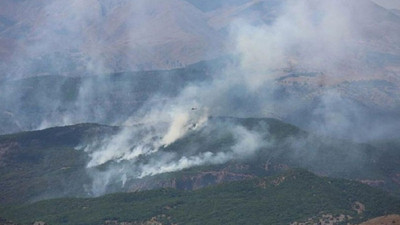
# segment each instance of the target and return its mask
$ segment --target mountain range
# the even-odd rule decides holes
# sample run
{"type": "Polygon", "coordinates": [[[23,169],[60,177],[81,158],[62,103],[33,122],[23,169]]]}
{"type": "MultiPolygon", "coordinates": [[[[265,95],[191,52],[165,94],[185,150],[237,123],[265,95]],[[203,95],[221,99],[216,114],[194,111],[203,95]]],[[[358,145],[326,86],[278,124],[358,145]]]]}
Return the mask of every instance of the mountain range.
{"type": "MultiPolygon", "coordinates": [[[[246,38],[247,29],[264,32],[287,18],[281,18],[286,6],[286,2],[270,0],[204,1],[189,0],[157,1],[115,1],[111,3],[104,1],[76,1],[67,3],[62,1],[7,1],[0,2],[0,37],[1,79],[0,133],[8,133],[54,126],[90,122],[106,124],[119,124],[137,110],[150,97],[158,94],[160,76],[152,74],[181,74],[171,76],[171,83],[184,83],[178,87],[172,87],[167,92],[178,92],[188,84],[209,79],[214,80],[221,74],[228,74],[234,71],[240,71],[251,79],[262,76],[274,79],[266,89],[274,90],[264,99],[273,99],[267,109],[250,116],[279,118],[308,130],[315,131],[314,119],[323,121],[334,117],[349,123],[349,116],[355,124],[336,130],[325,131],[327,135],[343,138],[354,133],[354,139],[367,139],[398,133],[398,117],[400,110],[400,81],[399,77],[400,53],[399,45],[400,17],[391,9],[387,9],[371,1],[339,1],[335,7],[344,7],[350,15],[351,22],[346,29],[357,34],[340,37],[325,33],[332,29],[341,29],[342,24],[324,24],[316,28],[327,39],[326,43],[318,37],[308,34],[317,43],[311,54],[301,48],[309,42],[288,39],[290,32],[285,36],[286,40],[299,48],[298,53],[289,51],[288,60],[277,68],[263,70],[263,59],[246,51],[251,45],[241,48],[239,41],[246,38]],[[386,132],[359,133],[360,130],[373,130],[376,126],[385,127],[386,132]],[[339,50],[326,49],[325,54],[319,54],[321,45],[331,45],[339,50]],[[122,85],[118,74],[125,74],[123,78],[136,85],[122,85]],[[262,66],[260,71],[247,68],[247,58],[252,58],[251,67],[262,66]],[[236,63],[220,63],[228,58],[233,58],[236,63]],[[122,116],[118,117],[114,110],[121,111],[122,116]],[[308,119],[299,120],[299,114],[308,119]],[[311,61],[301,61],[309,57],[311,61]],[[143,85],[150,88],[142,90],[143,85]]],[[[230,116],[249,116],[238,114],[230,116]]],[[[260,40],[261,44],[269,40],[260,40]]]]}
{"type": "MultiPolygon", "coordinates": [[[[131,1],[121,0],[110,2],[98,0],[66,2],[56,0],[46,1],[18,1],[6,0],[1,2],[0,19],[0,57],[3,62],[2,67],[6,69],[2,76],[15,77],[54,74],[78,75],[83,73],[104,71],[115,72],[137,70],[151,70],[168,69],[180,67],[232,53],[232,45],[226,43],[230,35],[230,24],[239,19],[248,21],[253,24],[272,23],[282,10],[282,2],[274,0],[253,0],[219,1],[215,3],[208,1],[183,0],[161,1],[157,0],[145,1],[131,1]]],[[[356,21],[360,33],[367,34],[358,44],[366,51],[371,53],[372,61],[380,52],[385,54],[379,66],[398,71],[397,64],[393,64],[393,59],[398,61],[399,49],[394,46],[399,46],[397,35],[400,28],[398,14],[369,1],[353,1],[345,3],[358,16],[356,21]]],[[[353,76],[362,74],[354,74],[355,71],[349,71],[353,76]]]]}
{"type": "Polygon", "coordinates": [[[396,224],[400,221],[400,5],[390,0],[167,0],[68,0],[2,0],[0,8],[0,225],[76,225],[247,224],[396,224]]]}
{"type": "MultiPolygon", "coordinates": [[[[203,146],[200,151],[213,149],[217,152],[229,151],[229,146],[235,145],[229,134],[219,129],[216,124],[228,121],[239,124],[250,130],[260,133],[267,142],[274,142],[261,147],[254,155],[241,159],[233,159],[219,165],[206,164],[185,170],[138,178],[128,175],[124,182],[117,174],[103,187],[93,188],[102,185],[98,179],[105,176],[102,172],[111,171],[115,166],[123,170],[136,162],[113,161],[91,169],[86,167],[90,155],[78,147],[85,143],[118,133],[122,128],[90,124],[52,128],[44,130],[0,136],[0,163],[1,189],[0,204],[3,208],[0,216],[24,224],[36,221],[45,221],[51,224],[116,224],[127,222],[143,224],[148,220],[162,224],[183,223],[199,224],[212,219],[216,225],[222,221],[234,224],[239,220],[246,224],[269,221],[278,224],[307,220],[324,220],[332,217],[337,223],[345,221],[355,222],[390,213],[398,213],[399,170],[398,165],[400,157],[397,151],[399,143],[395,141],[361,144],[327,138],[315,137],[293,126],[274,119],[257,119],[215,118],[201,131],[194,131],[186,137],[163,150],[176,153],[190,158],[199,153],[192,150],[199,145],[203,146]],[[100,188],[106,193],[127,192],[131,194],[116,194],[92,199],[75,199],[70,197],[93,197],[100,188]],[[216,213],[211,217],[207,216],[210,200],[216,213]],[[294,169],[299,167],[306,168],[318,174],[318,176],[304,170],[294,169]],[[42,201],[61,197],[69,197],[65,199],[42,201]],[[272,209],[266,213],[264,209],[267,205],[272,209]],[[390,195],[386,193],[374,188],[389,191],[390,195]],[[187,208],[189,212],[183,213],[182,208],[187,208]],[[234,206],[235,202],[246,205],[234,206]],[[202,204],[197,199],[205,198],[202,204]],[[278,207],[283,207],[282,211],[276,211],[278,207]],[[249,201],[249,194],[255,199],[249,201]],[[198,202],[198,206],[194,207],[193,202],[198,202]],[[213,131],[214,135],[204,135],[213,131]],[[341,178],[333,179],[325,176],[341,178]],[[229,211],[234,214],[224,214],[229,211]],[[194,215],[189,217],[183,215],[194,215]]],[[[148,159],[142,157],[141,161],[146,162],[148,159]]]]}

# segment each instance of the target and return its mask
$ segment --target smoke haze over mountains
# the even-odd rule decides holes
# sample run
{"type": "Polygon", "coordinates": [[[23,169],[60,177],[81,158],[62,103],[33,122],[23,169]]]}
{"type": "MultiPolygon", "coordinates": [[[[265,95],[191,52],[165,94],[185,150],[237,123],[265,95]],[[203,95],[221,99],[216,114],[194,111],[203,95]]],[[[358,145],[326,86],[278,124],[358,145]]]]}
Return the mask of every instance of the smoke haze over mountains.
{"type": "Polygon", "coordinates": [[[124,185],[126,180],[203,165],[223,163],[252,156],[260,149],[270,145],[263,135],[236,124],[210,122],[210,117],[276,117],[317,134],[363,142],[385,138],[395,138],[400,130],[400,16],[370,1],[267,0],[261,1],[235,1],[234,4],[176,0],[104,1],[5,1],[0,20],[2,24],[0,36],[1,43],[0,50],[2,60],[0,121],[11,129],[2,132],[41,128],[87,122],[94,122],[124,126],[121,132],[106,139],[82,145],[78,149],[87,152],[90,159],[87,166],[94,178],[92,192],[97,195],[104,193],[108,184],[116,179],[124,185]],[[226,130],[235,143],[227,149],[187,149],[188,153],[180,154],[167,151],[168,147],[194,132],[212,132],[213,128],[220,135],[226,130]],[[181,68],[207,59],[199,65],[205,68],[151,72],[142,71],[181,68]],[[15,15],[7,14],[6,9],[18,9],[15,15]],[[192,70],[201,71],[195,76],[189,75],[192,70]],[[95,169],[106,164],[106,169],[95,169]]]}

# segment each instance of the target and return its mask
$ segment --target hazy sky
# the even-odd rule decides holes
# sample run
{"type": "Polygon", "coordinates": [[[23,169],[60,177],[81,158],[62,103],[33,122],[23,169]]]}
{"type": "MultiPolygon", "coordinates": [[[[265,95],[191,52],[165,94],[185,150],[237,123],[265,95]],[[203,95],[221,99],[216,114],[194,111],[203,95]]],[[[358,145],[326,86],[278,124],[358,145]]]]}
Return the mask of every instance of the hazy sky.
{"type": "Polygon", "coordinates": [[[381,5],[386,8],[391,9],[399,9],[400,11],[400,0],[372,0],[375,2],[381,5]]]}

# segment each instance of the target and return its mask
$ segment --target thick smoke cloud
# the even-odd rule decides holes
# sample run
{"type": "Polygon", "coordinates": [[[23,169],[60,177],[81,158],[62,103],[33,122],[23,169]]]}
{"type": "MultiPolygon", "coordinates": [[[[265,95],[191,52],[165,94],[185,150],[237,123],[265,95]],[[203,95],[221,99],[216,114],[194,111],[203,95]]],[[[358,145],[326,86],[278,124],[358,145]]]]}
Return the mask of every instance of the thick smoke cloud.
{"type": "MultiPolygon", "coordinates": [[[[351,18],[351,11],[343,1],[288,1],[281,6],[282,10],[280,15],[273,23],[259,26],[246,24],[245,21],[237,22],[234,26],[234,33],[236,33],[236,41],[237,50],[242,56],[241,67],[255,76],[248,80],[251,86],[262,84],[268,76],[264,76],[272,71],[291,67],[313,71],[327,72],[337,72],[335,67],[341,66],[341,62],[347,62],[352,59],[352,55],[357,50],[354,42],[360,38],[351,18]]],[[[336,77],[342,75],[334,73],[336,77]]]]}
{"type": "MultiPolygon", "coordinates": [[[[58,0],[5,3],[5,6],[16,4],[16,8],[27,11],[26,19],[20,19],[24,16],[18,11],[16,16],[10,16],[16,23],[21,20],[20,25],[13,27],[2,36],[17,36],[18,40],[12,50],[13,54],[8,56],[1,69],[0,81],[0,101],[7,103],[0,106],[0,112],[7,124],[1,128],[0,133],[6,133],[88,122],[106,123],[111,124],[124,122],[151,95],[168,82],[174,82],[160,76],[145,79],[147,74],[143,73],[136,78],[129,77],[130,73],[118,82],[106,74],[121,72],[177,68],[216,56],[209,49],[219,52],[220,35],[209,27],[201,11],[185,1],[177,0],[166,1],[154,0],[146,1],[142,0],[134,1],[119,0],[114,2],[93,0],[83,1],[62,1],[58,0]],[[122,112],[117,117],[118,107],[122,112]],[[27,80],[26,77],[36,77],[27,80]]],[[[180,89],[182,85],[177,84],[175,88],[159,91],[168,96],[180,89]]]]}
{"type": "MultiPolygon", "coordinates": [[[[367,98],[366,102],[377,102],[377,100],[344,92],[353,89],[344,87],[343,81],[373,80],[377,75],[398,77],[397,72],[368,63],[369,56],[389,49],[394,56],[400,52],[394,43],[400,43],[390,32],[384,42],[379,38],[374,26],[370,25],[383,9],[378,8],[376,14],[369,12],[377,6],[368,1],[323,1],[311,0],[261,1],[247,1],[248,4],[263,3],[257,7],[272,6],[276,16],[272,19],[254,18],[245,13],[232,20],[226,30],[211,32],[205,22],[191,21],[202,26],[193,28],[201,38],[193,41],[188,33],[173,29],[174,33],[164,34],[162,29],[150,18],[166,13],[171,21],[177,19],[170,14],[172,9],[165,11],[157,5],[168,4],[161,0],[135,1],[119,13],[123,15],[133,15],[123,26],[129,40],[136,40],[126,49],[119,49],[121,58],[128,58],[122,64],[131,59],[144,58],[157,58],[161,53],[178,51],[178,55],[192,49],[184,48],[180,52],[173,45],[172,50],[151,37],[162,36],[169,40],[184,37],[180,42],[191,45],[205,39],[207,44],[221,43],[212,38],[228,33],[224,42],[235,60],[208,79],[186,82],[165,92],[155,91],[141,97],[148,86],[138,88],[122,79],[117,86],[109,86],[113,79],[109,76],[80,77],[74,99],[66,105],[59,97],[35,96],[35,100],[40,99],[39,104],[51,108],[52,116],[32,125],[31,129],[82,122],[106,122],[124,126],[121,132],[104,140],[88,143],[78,148],[90,155],[87,168],[93,179],[93,184],[87,190],[96,196],[104,193],[117,184],[124,187],[129,180],[180,170],[196,166],[218,164],[253,156],[259,150],[271,144],[262,135],[237,124],[210,122],[210,117],[277,117],[296,124],[312,132],[324,135],[363,141],[384,136],[399,127],[391,121],[370,120],[381,112],[372,112],[357,100],[367,98]],[[200,146],[190,149],[180,146],[180,152],[172,151],[174,144],[196,133],[212,136],[209,129],[224,130],[231,136],[233,144],[225,149],[205,149],[200,146]],[[114,117],[120,106],[113,102],[113,96],[120,94],[125,102],[134,101],[140,102],[130,109],[124,108],[120,116],[114,117]]],[[[118,3],[99,4],[95,1],[55,1],[45,7],[48,16],[36,34],[41,41],[33,44],[26,49],[29,58],[35,57],[40,52],[44,51],[65,53],[71,49],[80,49],[79,59],[75,70],[88,75],[104,74],[117,71],[121,68],[137,69],[153,67],[145,64],[125,67],[118,64],[120,60],[110,60],[107,53],[116,45],[108,45],[107,38],[112,39],[113,35],[108,34],[98,24],[106,23],[104,15],[110,13],[106,9],[120,10],[118,3]],[[66,34],[62,40],[58,38],[60,32],[66,34]],[[60,40],[67,45],[59,45],[60,40]]],[[[28,63],[28,66],[18,66],[17,74],[38,69],[29,67],[37,64],[17,55],[18,63],[28,63]]],[[[63,71],[66,63],[57,57],[51,65],[57,71],[63,71]]],[[[392,82],[394,86],[383,99],[400,99],[390,94],[398,93],[398,83],[392,82]]],[[[7,90],[7,98],[17,99],[18,91],[7,90]]],[[[190,6],[186,8],[194,15],[199,15],[199,11],[190,6]]],[[[63,88],[55,92],[60,96],[70,96],[62,94],[63,88]]],[[[371,91],[366,84],[366,90],[354,91],[360,93],[371,91]]],[[[17,106],[5,112],[22,110],[17,106]]],[[[169,78],[163,78],[158,81],[166,84],[169,78]]],[[[161,86],[150,82],[155,90],[161,86]]],[[[114,44],[121,44],[128,40],[123,39],[114,44]]],[[[184,24],[186,17],[178,17],[184,24]]],[[[61,80],[62,88],[68,83],[61,80]]],[[[202,48],[201,43],[194,48],[202,48]]],[[[196,53],[204,56],[208,53],[196,53]]],[[[400,105],[394,101],[392,105],[400,105]]]]}
{"type": "Polygon", "coordinates": [[[388,122],[382,114],[382,109],[396,108],[391,115],[398,113],[398,97],[399,83],[389,77],[393,70],[388,70],[381,65],[376,67],[376,62],[372,64],[368,56],[387,51],[387,46],[393,46],[392,51],[399,53],[395,46],[399,39],[386,32],[388,43],[382,43],[381,39],[373,34],[383,32],[374,21],[382,19],[383,10],[369,1],[311,1],[283,1],[280,6],[279,15],[273,22],[266,24],[251,23],[245,20],[238,20],[233,23],[232,31],[235,41],[236,52],[240,55],[240,65],[242,80],[246,85],[246,90],[256,92],[264,101],[260,102],[258,116],[277,115],[308,130],[325,135],[364,141],[395,133],[399,123],[394,120],[388,122]],[[382,81],[390,80],[391,91],[384,93],[374,93],[382,81]],[[353,87],[347,87],[343,81],[356,83],[358,79],[363,81],[353,87]],[[304,113],[311,116],[305,119],[301,117],[304,113]],[[375,107],[367,104],[386,104],[375,107]],[[379,94],[383,101],[375,99],[379,94]],[[269,89],[269,93],[259,91],[269,89]],[[377,78],[382,80],[374,83],[377,78]]]}
{"type": "MultiPolygon", "coordinates": [[[[125,123],[132,126],[109,140],[86,148],[91,158],[88,167],[90,168],[106,164],[112,164],[111,168],[118,168],[118,164],[126,166],[129,161],[127,169],[119,168],[117,173],[123,176],[122,180],[126,180],[126,177],[135,178],[180,170],[195,166],[222,163],[252,155],[266,144],[259,135],[239,126],[231,125],[227,127],[233,134],[236,144],[228,151],[212,152],[197,150],[187,150],[196,154],[187,156],[171,152],[162,152],[166,147],[190,133],[208,126],[207,119],[208,115],[217,116],[267,117],[273,115],[285,116],[295,113],[297,104],[311,104],[304,99],[297,97],[279,98],[276,93],[280,88],[277,79],[287,71],[295,73],[300,71],[304,73],[313,72],[324,74],[328,80],[341,79],[355,72],[362,74],[368,70],[358,55],[366,51],[356,42],[363,39],[353,16],[352,6],[343,1],[284,1],[280,6],[280,15],[270,24],[254,24],[250,21],[238,19],[232,22],[230,38],[235,50],[235,54],[239,56],[239,63],[229,66],[221,73],[214,76],[212,80],[186,86],[177,97],[167,99],[161,104],[151,100],[136,114],[125,123]],[[140,160],[146,157],[145,164],[140,160]],[[191,111],[191,107],[199,109],[191,111]]],[[[310,114],[317,119],[312,120],[308,128],[323,135],[338,135],[352,131],[353,121],[362,115],[360,109],[350,101],[343,98],[337,89],[320,91],[320,101],[310,114]]],[[[95,174],[94,179],[102,180],[94,182],[103,184],[101,191],[110,183],[107,177],[95,174]],[[103,182],[103,177],[108,180],[103,182]]],[[[360,122],[366,118],[359,118],[360,122]]],[[[116,169],[110,169],[115,173],[116,169]]]]}
{"type": "MultiPolygon", "coordinates": [[[[126,182],[132,180],[154,175],[178,171],[196,166],[222,164],[232,160],[240,160],[247,159],[254,156],[260,149],[270,145],[259,133],[249,130],[242,126],[229,123],[223,123],[216,121],[207,121],[204,116],[197,121],[192,120],[190,124],[179,122],[179,135],[201,135],[205,140],[214,141],[215,133],[222,136],[228,135],[232,140],[228,146],[217,149],[208,149],[206,144],[199,146],[187,144],[183,145],[175,146],[171,143],[165,142],[166,137],[171,135],[170,131],[176,129],[176,121],[172,122],[169,128],[163,122],[157,123],[153,122],[150,126],[146,124],[141,126],[127,127],[120,133],[102,142],[89,145],[80,149],[88,153],[91,159],[87,166],[89,173],[93,179],[92,187],[88,187],[88,192],[94,195],[100,195],[105,193],[114,186],[120,184],[120,188],[124,188],[126,182]]],[[[179,113],[174,120],[181,120],[179,113]]]]}

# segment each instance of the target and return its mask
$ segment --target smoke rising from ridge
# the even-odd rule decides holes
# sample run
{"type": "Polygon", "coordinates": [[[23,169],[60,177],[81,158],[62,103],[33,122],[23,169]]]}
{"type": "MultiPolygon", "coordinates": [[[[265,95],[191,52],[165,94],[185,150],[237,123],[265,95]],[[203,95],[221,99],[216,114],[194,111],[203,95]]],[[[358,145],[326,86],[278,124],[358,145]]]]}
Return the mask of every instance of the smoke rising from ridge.
{"type": "MultiPolygon", "coordinates": [[[[212,80],[188,85],[174,98],[166,99],[161,105],[150,101],[134,116],[128,122],[145,126],[138,128],[129,128],[100,146],[100,150],[87,147],[86,151],[92,152],[89,167],[101,165],[108,162],[119,163],[125,160],[130,164],[129,170],[122,170],[124,176],[140,178],[146,176],[175,171],[195,166],[221,163],[251,155],[266,144],[258,134],[239,126],[228,127],[234,134],[235,145],[227,152],[206,152],[195,150],[196,154],[188,156],[180,156],[175,153],[162,151],[166,147],[196,130],[210,125],[206,123],[208,115],[218,116],[267,117],[275,114],[282,116],[295,112],[296,108],[291,106],[296,101],[308,104],[306,100],[292,97],[279,100],[280,96],[276,99],[279,86],[277,79],[288,70],[292,72],[301,71],[322,73],[327,80],[343,79],[355,72],[368,75],[369,67],[363,62],[362,55],[367,50],[357,42],[364,38],[358,29],[353,6],[343,1],[283,1],[280,14],[271,24],[254,24],[250,21],[238,19],[232,23],[230,36],[235,47],[235,52],[239,57],[239,63],[228,67],[222,72],[213,76],[212,80]],[[190,112],[192,106],[208,112],[200,115],[195,111],[190,112]],[[145,158],[146,164],[140,161],[141,156],[145,158]],[[132,141],[132,137],[139,137],[139,139],[132,141]]],[[[336,89],[319,92],[322,100],[312,113],[318,119],[312,120],[309,128],[326,135],[343,133],[347,134],[352,128],[353,117],[361,115],[360,109],[350,101],[345,100],[336,89]]],[[[98,182],[104,184],[109,182],[98,182]]]]}
{"type": "Polygon", "coordinates": [[[400,41],[396,32],[400,25],[400,19],[368,1],[291,0],[279,1],[247,1],[245,7],[221,9],[215,13],[203,13],[187,2],[177,0],[119,1],[111,3],[92,1],[53,1],[43,7],[46,13],[25,52],[17,52],[14,56],[17,62],[8,74],[48,74],[55,71],[65,75],[72,73],[88,75],[71,79],[55,77],[54,82],[44,83],[38,78],[31,78],[32,84],[26,80],[6,81],[3,98],[10,102],[2,110],[12,117],[14,112],[23,111],[25,107],[11,104],[24,100],[31,102],[27,118],[16,118],[16,124],[30,123],[29,129],[86,122],[108,123],[125,126],[121,132],[104,140],[86,144],[82,149],[90,156],[87,168],[94,182],[87,190],[96,195],[106,193],[108,188],[117,183],[124,187],[130,180],[202,165],[218,164],[253,156],[259,150],[270,145],[270,141],[260,134],[234,123],[210,123],[210,117],[277,117],[296,124],[307,130],[323,135],[362,141],[383,137],[400,127],[400,123],[395,120],[382,121],[378,115],[387,109],[392,113],[400,109],[399,71],[400,41]],[[217,50],[227,49],[234,59],[206,78],[190,77],[191,70],[184,70],[182,77],[178,71],[156,76],[152,73],[113,76],[101,75],[122,70],[145,70],[153,68],[174,68],[217,55],[212,52],[213,47],[217,50]],[[217,137],[230,136],[233,144],[224,149],[203,149],[200,145],[190,150],[181,145],[179,153],[167,150],[191,135],[204,132],[212,134],[208,129],[217,129],[217,137]],[[28,94],[36,85],[46,90],[37,96],[28,94]],[[37,62],[31,60],[44,52],[50,52],[37,62]],[[373,60],[384,53],[382,64],[373,60]],[[50,112],[45,120],[36,115],[48,114],[48,108],[50,112]],[[215,30],[227,20],[228,26],[215,30]],[[59,88],[55,92],[46,91],[54,86],[59,88]],[[31,114],[39,121],[31,122],[31,114]],[[11,83],[21,87],[13,89],[11,83]],[[222,22],[215,25],[213,21],[222,22]]]}
{"type": "MultiPolygon", "coordinates": [[[[249,130],[242,126],[229,123],[221,123],[217,121],[213,121],[211,126],[208,121],[202,120],[203,124],[198,124],[185,131],[185,135],[200,135],[208,140],[211,134],[216,134],[229,137],[233,142],[226,147],[215,149],[209,149],[204,146],[199,146],[187,144],[175,146],[170,146],[163,144],[164,137],[170,135],[168,129],[163,129],[165,126],[158,124],[130,127],[126,127],[122,132],[111,137],[103,143],[95,143],[95,145],[89,145],[83,148],[89,155],[91,159],[87,166],[89,173],[93,178],[93,182],[88,192],[97,196],[106,193],[107,189],[119,183],[123,189],[126,183],[124,182],[136,179],[159,174],[173,172],[197,166],[220,164],[233,160],[246,159],[253,156],[262,148],[270,145],[267,140],[263,139],[259,133],[249,130]],[[104,169],[97,169],[98,165],[104,169]]],[[[173,126],[177,125],[172,122],[173,126]]]]}

